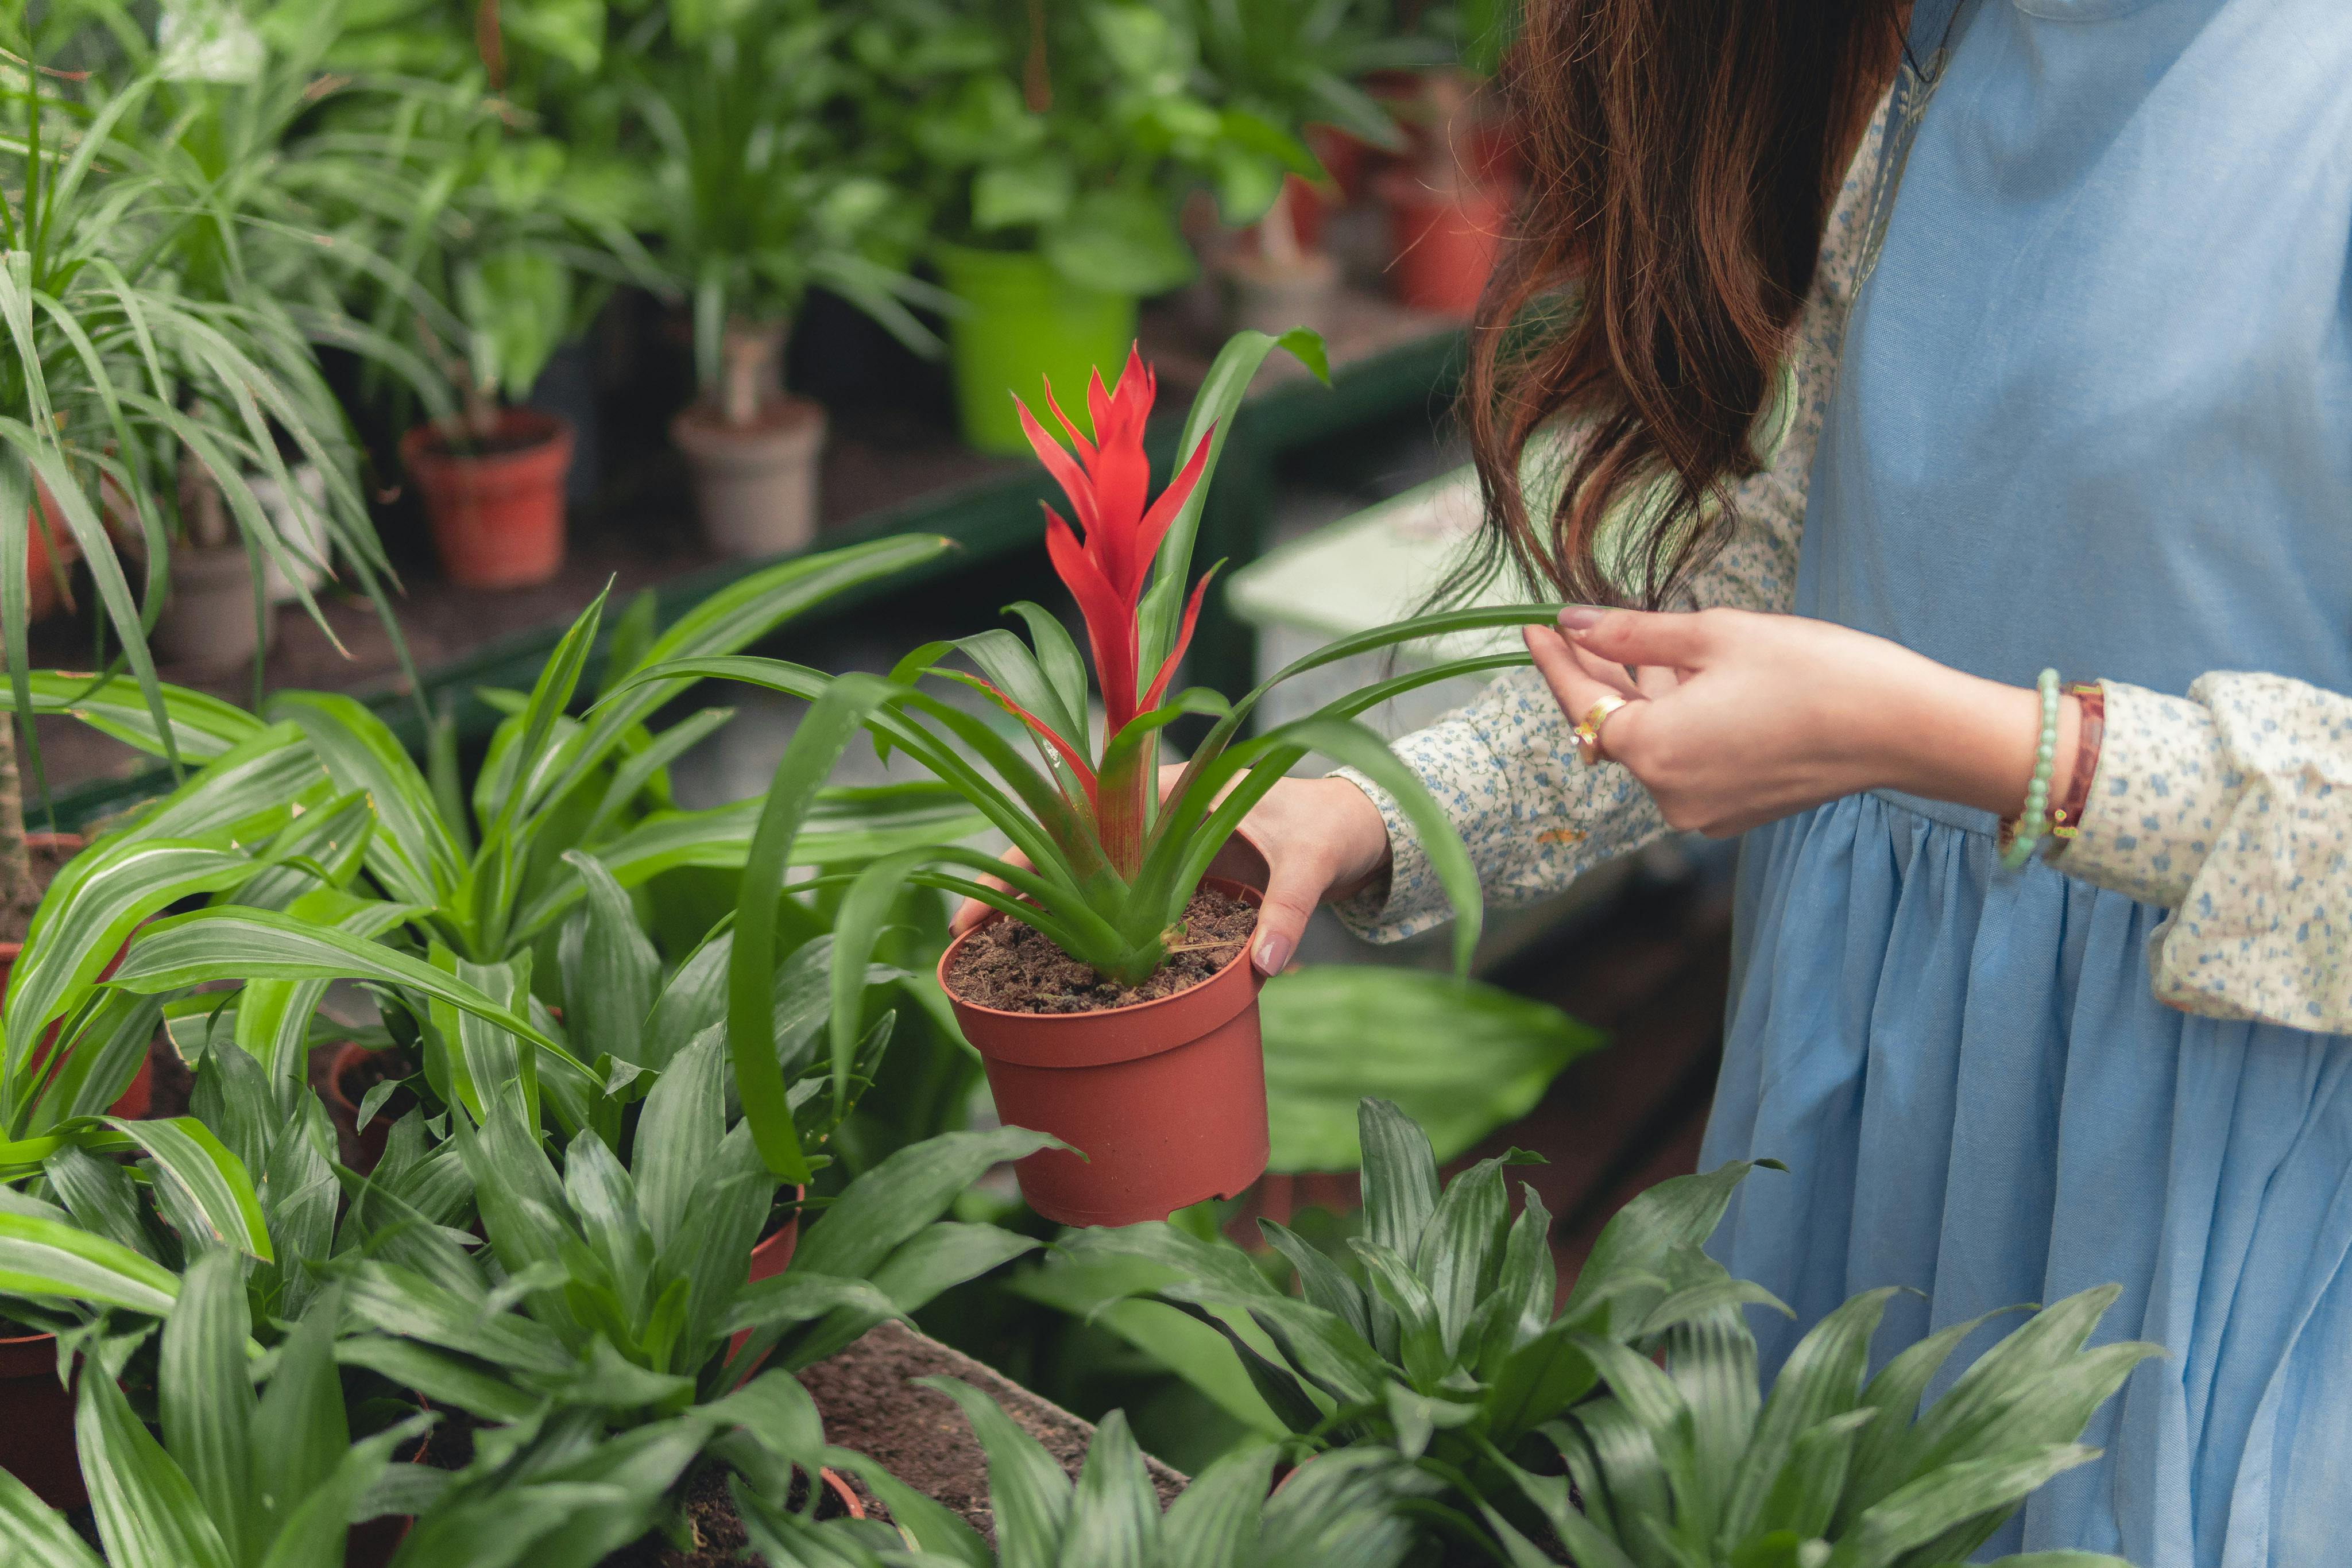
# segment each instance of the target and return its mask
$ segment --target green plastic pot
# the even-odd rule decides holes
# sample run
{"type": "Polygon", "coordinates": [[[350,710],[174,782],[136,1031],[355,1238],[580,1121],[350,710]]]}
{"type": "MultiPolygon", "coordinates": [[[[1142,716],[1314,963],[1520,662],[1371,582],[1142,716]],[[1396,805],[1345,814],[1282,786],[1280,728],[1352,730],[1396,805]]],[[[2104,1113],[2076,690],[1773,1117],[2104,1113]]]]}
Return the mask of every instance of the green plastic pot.
{"type": "Polygon", "coordinates": [[[1029,451],[1010,394],[1017,392],[1044,418],[1042,378],[1049,377],[1066,411],[1083,403],[1087,378],[1099,366],[1108,381],[1115,379],[1135,338],[1138,303],[1133,297],[1075,287],[1034,252],[999,252],[943,246],[936,256],[945,287],[967,307],[950,321],[950,357],[963,434],[969,444],[986,452],[1022,455],[1029,451]]]}

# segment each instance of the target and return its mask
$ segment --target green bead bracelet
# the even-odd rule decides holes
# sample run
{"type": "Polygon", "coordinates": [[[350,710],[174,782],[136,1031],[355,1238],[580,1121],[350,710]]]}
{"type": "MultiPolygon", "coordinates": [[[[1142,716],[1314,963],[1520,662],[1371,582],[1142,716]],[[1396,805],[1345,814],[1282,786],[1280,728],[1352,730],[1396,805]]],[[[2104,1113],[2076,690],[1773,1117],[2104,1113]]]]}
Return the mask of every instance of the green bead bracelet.
{"type": "Polygon", "coordinates": [[[2010,841],[2000,852],[2000,862],[2007,870],[2021,869],[2047,831],[2049,793],[2054,765],[2060,707],[2060,677],[2055,668],[2045,668],[2037,679],[2042,718],[2035,764],[2023,806],[2010,841]]]}

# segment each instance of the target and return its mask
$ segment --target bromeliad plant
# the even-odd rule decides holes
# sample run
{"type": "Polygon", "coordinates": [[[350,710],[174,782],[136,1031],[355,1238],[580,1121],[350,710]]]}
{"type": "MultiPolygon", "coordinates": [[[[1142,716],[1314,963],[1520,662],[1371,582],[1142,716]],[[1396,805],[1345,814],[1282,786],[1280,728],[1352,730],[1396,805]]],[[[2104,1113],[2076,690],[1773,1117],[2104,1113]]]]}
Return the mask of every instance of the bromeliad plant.
{"type": "MultiPolygon", "coordinates": [[[[1276,338],[1244,331],[1221,352],[1187,421],[1178,476],[1152,501],[1144,434],[1155,392],[1151,372],[1133,357],[1113,390],[1097,374],[1087,392],[1093,438],[1061,416],[1076,449],[1066,452],[1023,410],[1034,444],[1066,495],[1077,527],[1047,507],[1046,546],[1085,617],[1104,718],[1093,725],[1086,662],[1055,615],[1031,602],[1011,607],[1031,628],[1031,644],[1003,630],[916,649],[888,676],[838,676],[772,659],[694,659],[648,666],[635,680],[715,676],[766,686],[815,702],[779,765],[750,856],[753,864],[785,853],[835,760],[861,724],[883,748],[901,750],[954,789],[1013,841],[1019,862],[953,844],[881,855],[848,883],[835,927],[835,983],[844,996],[856,984],[897,890],[908,882],[966,894],[1028,924],[1110,980],[1132,986],[1159,968],[1198,883],[1243,817],[1287,769],[1314,751],[1357,766],[1393,793],[1419,831],[1456,912],[1455,959],[1465,966],[1478,934],[1480,894],[1467,852],[1426,789],[1356,716],[1427,682],[1524,663],[1517,653],[1440,662],[1376,684],[1251,739],[1242,731],[1256,704],[1280,682],[1348,656],[1461,631],[1547,621],[1549,606],[1475,609],[1415,617],[1334,643],[1287,667],[1234,703],[1202,688],[1170,695],[1209,581],[1192,582],[1189,565],[1205,495],[1230,419],[1276,338]],[[979,687],[1026,727],[1037,746],[1034,762],[990,725],[919,686],[934,674],[979,687]],[[1157,740],[1170,724],[1189,714],[1213,718],[1212,729],[1164,800],[1155,792],[1157,740]],[[955,651],[971,659],[981,677],[938,664],[955,651]]],[[[836,1071],[845,1071],[856,1038],[845,1009],[836,1007],[832,1040],[836,1071]]],[[[1278,342],[1320,372],[1319,339],[1295,331],[1278,342]]]]}

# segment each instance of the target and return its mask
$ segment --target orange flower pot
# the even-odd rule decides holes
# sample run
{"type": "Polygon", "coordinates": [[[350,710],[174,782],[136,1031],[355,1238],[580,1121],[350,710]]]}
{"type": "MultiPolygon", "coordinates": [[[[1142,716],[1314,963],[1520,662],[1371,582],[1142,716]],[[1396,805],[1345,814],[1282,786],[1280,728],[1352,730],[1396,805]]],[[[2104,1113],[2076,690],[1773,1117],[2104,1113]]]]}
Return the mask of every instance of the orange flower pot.
{"type": "Polygon", "coordinates": [[[1379,180],[1379,193],[1390,214],[1395,256],[1388,274],[1397,300],[1412,308],[1463,318],[1472,313],[1495,264],[1511,214],[1511,193],[1506,187],[1466,183],[1451,189],[1432,187],[1409,170],[1391,170],[1379,180]]]}
{"type": "MultiPolygon", "coordinates": [[[[1001,1122],[1052,1134],[1080,1153],[1044,1150],[1014,1164],[1023,1195],[1042,1216],[1070,1226],[1116,1226],[1159,1219],[1196,1202],[1238,1196],[1264,1173],[1270,1150],[1257,998],[1260,981],[1245,947],[1212,978],[1181,993],[1129,1007],[1073,1014],[1019,1013],[973,1005],[957,997],[947,977],[968,932],[943,954],[938,973],[963,1033],[982,1056],[1001,1122]]],[[[1256,904],[1259,892],[1240,883],[1212,878],[1202,883],[1256,904]]]]}
{"type": "Polygon", "coordinates": [[[86,1506],[89,1497],[79,1469],[74,1434],[74,1396],[59,1381],[57,1373],[57,1340],[52,1334],[0,1338],[0,1468],[22,1481],[47,1505],[62,1511],[86,1506]]]}
{"type": "Polygon", "coordinates": [[[423,494],[436,552],[450,580],[465,588],[504,589],[533,586],[554,578],[563,563],[565,538],[564,483],[572,455],[572,425],[556,416],[529,407],[501,410],[497,429],[481,453],[453,453],[443,432],[430,424],[411,429],[400,443],[403,460],[423,494]]]}
{"type": "MultiPolygon", "coordinates": [[[[788,1267],[796,1249],[800,1216],[796,1210],[780,1228],[756,1243],[751,1253],[749,1281],[757,1282],[781,1275],[788,1267]]],[[[730,1343],[729,1356],[739,1354],[752,1334],[748,1329],[733,1335],[730,1343]]],[[[759,1362],[746,1368],[740,1382],[747,1382],[759,1369],[759,1362]]],[[[805,1186],[795,1186],[793,1196],[795,1202],[805,1197],[805,1186]]]]}

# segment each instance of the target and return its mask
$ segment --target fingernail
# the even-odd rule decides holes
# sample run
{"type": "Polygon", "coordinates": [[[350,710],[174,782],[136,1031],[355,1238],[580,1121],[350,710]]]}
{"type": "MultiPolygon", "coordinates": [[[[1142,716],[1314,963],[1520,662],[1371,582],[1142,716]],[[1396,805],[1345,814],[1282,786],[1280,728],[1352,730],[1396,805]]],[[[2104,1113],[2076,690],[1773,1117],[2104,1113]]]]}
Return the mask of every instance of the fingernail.
{"type": "Polygon", "coordinates": [[[1270,976],[1281,973],[1292,954],[1293,944],[1290,938],[1279,934],[1269,934],[1258,941],[1255,947],[1254,961],[1261,974],[1270,976]]]}
{"type": "Polygon", "coordinates": [[[1601,607],[1588,605],[1570,605],[1561,610],[1557,622],[1565,630],[1573,632],[1586,630],[1594,625],[1604,612],[1601,607]]]}

